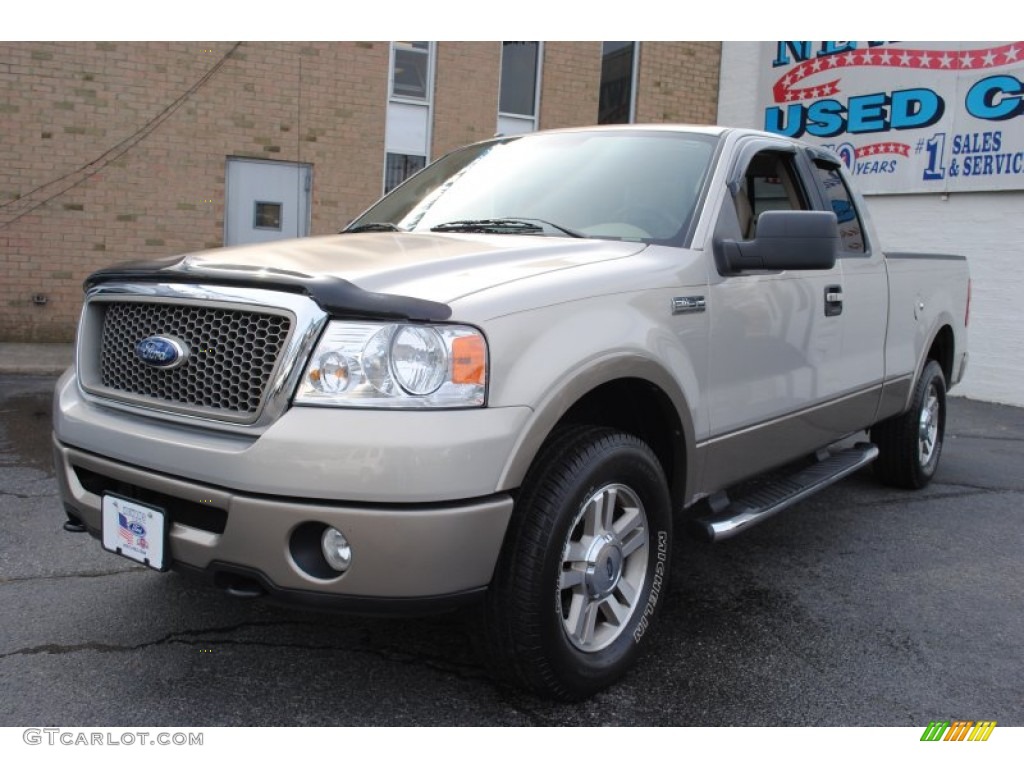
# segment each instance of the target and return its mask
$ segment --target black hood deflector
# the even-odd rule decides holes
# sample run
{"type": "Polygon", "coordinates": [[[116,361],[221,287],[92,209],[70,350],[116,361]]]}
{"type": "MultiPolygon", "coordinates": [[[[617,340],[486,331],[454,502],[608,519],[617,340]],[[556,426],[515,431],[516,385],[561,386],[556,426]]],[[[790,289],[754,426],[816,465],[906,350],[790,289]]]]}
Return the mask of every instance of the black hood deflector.
{"type": "Polygon", "coordinates": [[[431,322],[440,322],[450,319],[452,312],[448,305],[418,298],[367,291],[344,279],[326,275],[312,275],[286,270],[230,264],[208,267],[189,265],[187,257],[172,257],[165,259],[131,262],[102,269],[91,274],[84,282],[85,290],[110,282],[179,283],[254,288],[301,294],[310,298],[331,316],[343,318],[373,318],[431,322]]]}

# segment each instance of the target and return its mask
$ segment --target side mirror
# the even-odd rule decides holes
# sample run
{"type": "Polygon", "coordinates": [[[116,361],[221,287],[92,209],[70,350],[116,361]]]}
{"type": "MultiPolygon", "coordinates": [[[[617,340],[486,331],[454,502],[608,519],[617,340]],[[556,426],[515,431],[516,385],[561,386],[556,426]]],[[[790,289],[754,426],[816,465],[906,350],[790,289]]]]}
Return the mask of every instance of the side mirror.
{"type": "Polygon", "coordinates": [[[722,240],[715,243],[716,254],[726,272],[733,273],[750,270],[787,270],[830,269],[834,266],[839,246],[839,236],[836,213],[823,211],[786,211],[765,211],[757,219],[756,237],[752,240],[722,240]]]}

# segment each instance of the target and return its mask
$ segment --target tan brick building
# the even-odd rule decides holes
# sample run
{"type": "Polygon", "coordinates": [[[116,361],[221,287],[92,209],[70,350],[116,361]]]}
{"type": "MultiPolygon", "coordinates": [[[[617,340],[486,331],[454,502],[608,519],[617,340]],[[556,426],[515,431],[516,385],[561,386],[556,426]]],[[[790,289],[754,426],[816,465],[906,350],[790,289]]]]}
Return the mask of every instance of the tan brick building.
{"type": "MultiPolygon", "coordinates": [[[[396,43],[382,42],[283,43],[0,43],[0,341],[63,341],[72,338],[81,302],[81,282],[91,271],[114,262],[163,256],[244,241],[233,234],[231,198],[240,188],[231,173],[294,169],[306,183],[293,185],[302,200],[292,218],[298,234],[334,233],[404,176],[455,147],[503,132],[616,122],[713,122],[716,115],[720,50],[719,43],[483,42],[396,43]]],[[[242,228],[269,236],[286,235],[279,203],[255,201],[255,218],[244,200],[242,228]]]]}

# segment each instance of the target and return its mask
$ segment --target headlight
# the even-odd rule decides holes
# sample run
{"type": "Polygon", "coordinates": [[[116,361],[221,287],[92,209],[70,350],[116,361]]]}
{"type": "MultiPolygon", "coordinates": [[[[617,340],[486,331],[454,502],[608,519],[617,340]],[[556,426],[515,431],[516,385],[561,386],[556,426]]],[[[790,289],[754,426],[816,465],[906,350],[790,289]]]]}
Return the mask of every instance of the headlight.
{"type": "Polygon", "coordinates": [[[308,404],[387,408],[456,408],[482,406],[486,399],[487,349],[484,337],[477,329],[465,326],[370,323],[331,321],[307,366],[295,398],[295,404],[308,404]]]}

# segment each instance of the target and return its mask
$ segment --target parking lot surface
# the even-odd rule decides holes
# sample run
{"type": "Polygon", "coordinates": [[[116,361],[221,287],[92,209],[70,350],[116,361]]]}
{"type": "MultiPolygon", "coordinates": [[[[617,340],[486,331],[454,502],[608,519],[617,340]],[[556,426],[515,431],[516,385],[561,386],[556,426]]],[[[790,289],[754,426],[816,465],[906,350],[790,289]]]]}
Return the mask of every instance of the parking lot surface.
{"type": "Polygon", "coordinates": [[[104,551],[86,534],[66,534],[50,460],[50,404],[53,376],[0,376],[0,722],[0,726],[438,725],[913,726],[923,728],[932,720],[996,720],[1002,726],[1024,726],[1024,410],[951,398],[945,448],[936,480],[922,493],[881,488],[865,470],[731,541],[711,546],[679,535],[674,549],[670,597],[645,656],[625,681],[585,702],[566,706],[494,684],[477,653],[472,613],[420,619],[375,619],[295,611],[263,602],[236,599],[180,575],[155,573],[104,551]]]}

